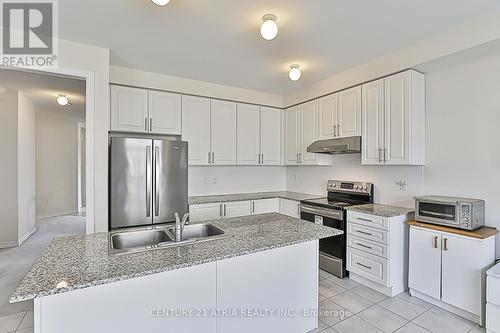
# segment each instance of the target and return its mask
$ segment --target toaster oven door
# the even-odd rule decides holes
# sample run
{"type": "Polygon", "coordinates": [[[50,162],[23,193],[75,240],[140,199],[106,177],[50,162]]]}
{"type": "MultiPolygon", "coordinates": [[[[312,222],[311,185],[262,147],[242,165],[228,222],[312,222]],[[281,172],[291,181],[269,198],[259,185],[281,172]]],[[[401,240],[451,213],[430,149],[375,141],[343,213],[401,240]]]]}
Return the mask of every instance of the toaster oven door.
{"type": "Polygon", "coordinates": [[[434,202],[426,201],[416,201],[416,218],[418,221],[455,227],[459,227],[459,209],[457,205],[453,203],[434,202]]]}

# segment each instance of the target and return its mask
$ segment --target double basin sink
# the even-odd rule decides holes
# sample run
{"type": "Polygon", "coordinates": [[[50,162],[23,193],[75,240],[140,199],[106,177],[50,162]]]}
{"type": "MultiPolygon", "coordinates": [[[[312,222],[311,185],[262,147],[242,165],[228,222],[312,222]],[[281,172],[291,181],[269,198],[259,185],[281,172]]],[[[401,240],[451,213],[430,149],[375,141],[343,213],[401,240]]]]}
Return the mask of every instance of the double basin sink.
{"type": "Polygon", "coordinates": [[[109,252],[112,254],[129,253],[168,247],[179,246],[207,241],[222,239],[230,237],[224,230],[213,224],[209,223],[193,224],[185,225],[183,229],[181,241],[175,242],[175,226],[170,225],[166,226],[145,227],[131,230],[117,231],[111,233],[109,239],[109,252]]]}

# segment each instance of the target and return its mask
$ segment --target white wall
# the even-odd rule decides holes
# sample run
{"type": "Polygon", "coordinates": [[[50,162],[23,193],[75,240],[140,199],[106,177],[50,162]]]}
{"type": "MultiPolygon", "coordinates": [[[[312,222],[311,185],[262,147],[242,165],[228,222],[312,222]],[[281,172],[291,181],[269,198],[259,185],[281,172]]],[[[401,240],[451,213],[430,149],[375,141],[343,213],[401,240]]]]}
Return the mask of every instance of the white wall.
{"type": "Polygon", "coordinates": [[[209,195],[239,193],[269,191],[283,191],[285,188],[285,168],[280,166],[212,166],[208,167],[204,166],[190,166],[188,175],[189,183],[189,196],[204,195],[209,195]]]}
{"type": "MultiPolygon", "coordinates": [[[[459,59],[453,58],[441,60],[436,64],[431,64],[427,74],[427,164],[424,169],[424,193],[480,198],[486,200],[486,223],[500,229],[500,76],[500,47],[494,52],[467,54],[459,59]]],[[[500,257],[500,242],[497,236],[497,257],[500,257]]]]}
{"type": "Polygon", "coordinates": [[[286,180],[287,190],[322,195],[326,195],[326,184],[329,179],[355,181],[372,182],[375,186],[374,201],[380,203],[401,205],[411,207],[414,205],[412,200],[415,195],[420,195],[422,191],[422,167],[418,166],[361,166],[361,158],[359,154],[352,155],[339,155],[334,157],[333,166],[290,166],[286,168],[286,180]],[[400,180],[408,180],[408,190],[404,191],[400,190],[399,185],[394,184],[400,180]]]}
{"type": "Polygon", "coordinates": [[[18,136],[18,146],[17,144],[18,153],[18,239],[22,239],[26,235],[35,228],[36,222],[36,113],[33,105],[20,91],[18,94],[18,120],[17,124],[18,136]]]}
{"type": "Polygon", "coordinates": [[[0,94],[0,186],[0,247],[17,245],[18,234],[17,230],[18,212],[17,207],[18,203],[17,172],[17,155],[18,151],[17,146],[17,92],[7,91],[0,94]]]}
{"type": "Polygon", "coordinates": [[[146,88],[162,90],[208,97],[238,101],[282,108],[283,106],[283,96],[276,95],[263,92],[206,82],[188,79],[162,74],[143,71],[133,69],[114,66],[110,66],[110,83],[119,84],[146,88]]]}
{"type": "Polygon", "coordinates": [[[47,112],[42,112],[38,111],[36,119],[36,134],[37,138],[36,142],[37,172],[36,176],[37,184],[37,218],[42,218],[67,214],[78,212],[78,121],[66,119],[51,115],[47,112]]]}

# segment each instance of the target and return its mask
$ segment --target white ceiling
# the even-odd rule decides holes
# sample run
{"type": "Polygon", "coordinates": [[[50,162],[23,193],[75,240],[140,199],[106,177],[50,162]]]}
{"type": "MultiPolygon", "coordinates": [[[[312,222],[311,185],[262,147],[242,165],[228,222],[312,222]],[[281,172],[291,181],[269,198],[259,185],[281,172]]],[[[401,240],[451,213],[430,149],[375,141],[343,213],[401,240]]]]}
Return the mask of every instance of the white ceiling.
{"type": "Polygon", "coordinates": [[[171,0],[169,5],[162,7],[155,6],[150,0],[65,0],[59,2],[60,38],[111,48],[111,64],[121,66],[284,95],[302,87],[396,50],[413,44],[438,32],[450,29],[466,20],[499,8],[497,0],[289,0],[171,0]],[[266,12],[277,15],[280,32],[276,40],[270,42],[264,41],[259,34],[261,18],[266,12]],[[303,78],[297,82],[291,82],[287,76],[288,66],[293,63],[299,63],[303,70],[303,78]]]}
{"type": "Polygon", "coordinates": [[[6,90],[21,91],[33,104],[38,112],[44,112],[53,115],[73,120],[85,120],[85,81],[77,79],[59,76],[4,69],[0,70],[0,86],[6,90]],[[55,101],[59,94],[65,94],[72,104],[68,106],[61,106],[55,101]]]}

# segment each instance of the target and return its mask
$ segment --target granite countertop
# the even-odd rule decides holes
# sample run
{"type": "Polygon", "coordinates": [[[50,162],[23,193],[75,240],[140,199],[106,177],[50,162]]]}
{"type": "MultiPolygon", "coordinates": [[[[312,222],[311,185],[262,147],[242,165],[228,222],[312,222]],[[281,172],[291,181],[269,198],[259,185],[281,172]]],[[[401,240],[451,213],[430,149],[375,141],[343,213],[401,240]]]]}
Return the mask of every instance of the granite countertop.
{"type": "Polygon", "coordinates": [[[338,235],[342,231],[276,213],[265,214],[211,221],[226,231],[232,237],[189,245],[151,250],[142,252],[114,255],[108,253],[108,243],[109,233],[103,233],[55,238],[47,248],[8,300],[13,303],[40,297],[144,276],[161,272],[173,270],[229,258],[338,235]]]}
{"type": "Polygon", "coordinates": [[[500,262],[498,262],[498,263],[487,271],[487,275],[490,276],[500,279],[500,262]]]}
{"type": "Polygon", "coordinates": [[[201,196],[197,196],[189,197],[189,204],[199,204],[210,203],[225,202],[240,201],[253,200],[273,198],[280,198],[298,201],[310,199],[320,198],[325,196],[318,195],[314,195],[296,192],[286,191],[276,191],[272,192],[266,192],[244,193],[237,194],[219,195],[201,196]]]}
{"type": "Polygon", "coordinates": [[[410,208],[378,204],[364,204],[366,205],[350,206],[346,208],[349,211],[357,212],[384,217],[392,217],[404,215],[414,212],[415,210],[414,208],[410,208]]]}

